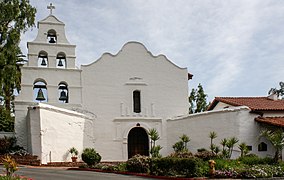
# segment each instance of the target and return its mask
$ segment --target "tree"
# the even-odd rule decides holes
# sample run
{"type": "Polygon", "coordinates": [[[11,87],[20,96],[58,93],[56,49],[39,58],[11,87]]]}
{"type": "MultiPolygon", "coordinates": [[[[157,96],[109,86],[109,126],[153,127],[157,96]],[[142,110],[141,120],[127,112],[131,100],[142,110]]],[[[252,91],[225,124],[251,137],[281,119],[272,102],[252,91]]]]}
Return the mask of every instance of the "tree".
{"type": "Polygon", "coordinates": [[[184,150],[187,151],[188,151],[187,144],[190,140],[189,136],[188,136],[185,134],[183,134],[180,138],[183,143],[184,147],[184,150]]]}
{"type": "Polygon", "coordinates": [[[188,99],[189,101],[190,106],[189,110],[189,114],[195,113],[202,112],[206,110],[209,104],[207,102],[207,94],[205,94],[204,90],[200,82],[197,89],[192,89],[192,90],[188,99]]]}
{"type": "Polygon", "coordinates": [[[192,89],[192,90],[188,99],[189,101],[190,106],[189,109],[189,114],[193,114],[195,111],[195,106],[194,102],[196,101],[196,96],[195,98],[196,94],[195,96],[196,93],[195,89],[192,89]]]}
{"type": "Polygon", "coordinates": [[[248,154],[249,150],[246,143],[242,142],[243,143],[239,144],[238,148],[240,149],[241,153],[241,157],[242,157],[248,154]]]}
{"type": "Polygon", "coordinates": [[[268,93],[269,94],[275,94],[278,96],[276,97],[283,96],[284,96],[284,82],[280,81],[282,82],[279,82],[280,89],[275,88],[271,88],[268,93]]]}
{"type": "Polygon", "coordinates": [[[187,135],[183,134],[183,135],[179,137],[180,141],[176,142],[172,147],[176,153],[183,152],[188,152],[187,144],[190,140],[190,139],[187,135]]]}
{"type": "Polygon", "coordinates": [[[150,153],[152,157],[160,157],[159,151],[163,148],[160,145],[156,146],[156,141],[160,139],[158,132],[156,129],[152,128],[153,129],[149,129],[148,134],[150,137],[151,142],[150,140],[151,147],[150,148],[150,153]]]}
{"type": "Polygon", "coordinates": [[[281,160],[281,153],[284,147],[284,132],[280,129],[279,129],[275,131],[267,130],[265,130],[261,131],[260,136],[260,137],[264,137],[272,144],[276,151],[275,152],[274,159],[276,163],[280,158],[281,160]]]}
{"type": "Polygon", "coordinates": [[[217,138],[217,133],[213,131],[209,133],[210,143],[210,148],[212,152],[213,154],[214,152],[214,151],[217,146],[213,144],[213,139],[217,138]]]}
{"type": "Polygon", "coordinates": [[[228,153],[229,151],[228,158],[231,158],[234,146],[236,145],[234,144],[237,144],[239,140],[235,137],[233,137],[229,139],[228,140],[226,144],[226,146],[229,148],[228,153]]]}
{"type": "MultiPolygon", "coordinates": [[[[20,66],[18,63],[23,59],[18,55],[22,54],[19,46],[21,33],[26,32],[28,28],[33,27],[34,25],[36,9],[30,5],[29,0],[2,0],[0,3],[0,86],[0,96],[2,100],[0,108],[0,116],[4,115],[11,112],[11,108],[13,110],[14,91],[15,89],[19,92],[20,88],[21,78],[20,66]]],[[[8,129],[0,129],[0,131],[5,131],[8,129]]],[[[12,117],[11,116],[9,120],[10,122],[12,117]]],[[[4,122],[0,122],[1,124],[4,122]]]]}

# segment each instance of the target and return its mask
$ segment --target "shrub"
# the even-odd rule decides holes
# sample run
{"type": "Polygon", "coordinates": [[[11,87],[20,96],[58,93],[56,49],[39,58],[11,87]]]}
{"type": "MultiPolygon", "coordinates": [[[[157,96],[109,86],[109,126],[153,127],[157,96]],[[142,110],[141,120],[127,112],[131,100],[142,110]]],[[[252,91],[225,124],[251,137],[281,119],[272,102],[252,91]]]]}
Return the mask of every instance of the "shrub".
{"type": "Polygon", "coordinates": [[[167,157],[178,158],[192,158],[193,156],[193,154],[192,153],[188,151],[189,152],[176,152],[172,153],[167,157]]]}
{"type": "Polygon", "coordinates": [[[240,168],[244,167],[244,163],[243,165],[240,161],[237,160],[233,160],[229,159],[228,160],[224,159],[214,159],[216,163],[215,168],[217,170],[228,170],[232,168],[240,168]]]}
{"type": "Polygon", "coordinates": [[[6,170],[6,176],[7,176],[11,177],[14,172],[18,170],[17,164],[15,160],[11,158],[11,156],[6,155],[6,157],[2,160],[4,160],[4,164],[3,162],[4,167],[6,170]]]}
{"type": "Polygon", "coordinates": [[[164,157],[166,158],[161,158],[153,159],[152,164],[153,162],[153,168],[152,170],[153,174],[157,175],[170,176],[176,176],[193,177],[198,176],[200,175],[200,171],[201,161],[196,158],[180,158],[164,157]]]}
{"type": "Polygon", "coordinates": [[[251,156],[245,156],[238,158],[238,160],[245,164],[250,165],[266,164],[273,164],[275,163],[274,159],[269,157],[261,158],[257,156],[253,155],[251,156]]]}
{"type": "Polygon", "coordinates": [[[212,152],[206,150],[206,151],[197,152],[195,155],[195,157],[197,157],[205,161],[208,161],[209,160],[217,157],[217,155],[212,152]]]}
{"type": "Polygon", "coordinates": [[[129,159],[126,163],[127,170],[131,172],[143,173],[147,173],[150,172],[150,158],[148,156],[144,156],[137,154],[139,155],[136,155],[129,159]]]}
{"type": "Polygon", "coordinates": [[[83,151],[82,155],[80,156],[82,156],[82,160],[90,167],[92,167],[96,165],[96,164],[100,162],[101,158],[100,154],[96,152],[94,148],[85,148],[83,151]]]}
{"type": "Polygon", "coordinates": [[[77,157],[79,152],[78,151],[75,147],[71,147],[73,148],[70,148],[68,152],[70,153],[72,157],[77,157]]]}
{"type": "Polygon", "coordinates": [[[11,116],[11,112],[9,110],[5,109],[2,108],[0,111],[0,131],[9,132],[13,132],[14,130],[14,119],[16,118],[12,117],[11,116]]]}
{"type": "Polygon", "coordinates": [[[0,138],[0,154],[10,153],[8,152],[11,151],[15,145],[16,142],[16,138],[14,137],[8,137],[4,136],[4,138],[0,138]]]}

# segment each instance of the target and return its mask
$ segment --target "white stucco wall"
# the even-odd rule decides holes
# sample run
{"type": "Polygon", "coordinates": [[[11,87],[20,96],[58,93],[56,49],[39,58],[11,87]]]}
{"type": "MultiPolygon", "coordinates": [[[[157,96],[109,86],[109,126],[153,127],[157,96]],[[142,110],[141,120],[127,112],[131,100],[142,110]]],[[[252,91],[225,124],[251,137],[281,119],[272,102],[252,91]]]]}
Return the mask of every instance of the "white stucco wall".
{"type": "Polygon", "coordinates": [[[62,162],[71,161],[71,156],[68,150],[72,147],[76,147],[81,155],[83,148],[89,147],[93,147],[94,140],[93,135],[93,127],[94,120],[80,113],[44,104],[39,104],[38,106],[30,107],[29,110],[29,117],[28,121],[29,129],[29,138],[30,152],[35,155],[39,156],[42,164],[46,164],[48,162],[62,162]]]}
{"type": "MultiPolygon", "coordinates": [[[[174,143],[178,141],[180,136],[183,134],[185,134],[189,136],[191,140],[188,145],[190,151],[196,153],[198,148],[204,148],[209,149],[210,145],[210,138],[208,137],[209,133],[213,131],[216,132],[218,137],[215,139],[213,143],[221,147],[220,143],[221,139],[226,138],[236,137],[239,139],[239,143],[244,142],[248,145],[252,146],[252,150],[251,153],[257,154],[261,156],[273,156],[274,150],[270,143],[269,143],[264,139],[259,140],[259,135],[260,131],[259,124],[253,119],[259,115],[251,113],[247,107],[238,107],[238,108],[219,110],[212,111],[200,113],[174,119],[169,119],[167,127],[168,146],[171,147],[174,143]],[[257,146],[262,141],[268,144],[268,151],[263,152],[259,152],[257,146]]],[[[236,158],[241,154],[236,145],[233,153],[232,158],[236,158]]],[[[172,148],[168,153],[173,152],[172,148]]]]}
{"type": "Polygon", "coordinates": [[[97,61],[89,65],[82,65],[83,104],[84,108],[96,114],[97,118],[95,125],[96,148],[103,156],[103,160],[110,161],[116,161],[127,160],[127,151],[121,149],[127,148],[127,133],[122,136],[117,137],[116,131],[124,132],[128,132],[139,123],[146,129],[157,127],[160,131],[161,138],[159,141],[164,147],[162,153],[167,151],[166,144],[166,126],[165,119],[176,115],[187,114],[188,110],[188,104],[187,100],[188,92],[188,73],[186,68],[181,68],[175,65],[162,55],[154,56],[140,43],[136,42],[130,42],[125,44],[121,50],[115,55],[105,54],[97,61]],[[133,91],[138,89],[141,93],[141,113],[133,113],[133,91]]]}

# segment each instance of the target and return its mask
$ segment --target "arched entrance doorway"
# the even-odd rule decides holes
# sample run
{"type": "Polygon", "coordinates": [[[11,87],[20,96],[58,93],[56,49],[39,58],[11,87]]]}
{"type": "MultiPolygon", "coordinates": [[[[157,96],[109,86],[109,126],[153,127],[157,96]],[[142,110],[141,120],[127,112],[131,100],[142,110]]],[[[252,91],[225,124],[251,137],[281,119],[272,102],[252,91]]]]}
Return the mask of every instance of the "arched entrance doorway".
{"type": "Polygon", "coordinates": [[[140,127],[136,127],[132,129],[131,129],[128,135],[128,158],[130,158],[135,155],[137,154],[144,155],[148,156],[149,154],[149,140],[147,132],[142,128],[140,127]]]}

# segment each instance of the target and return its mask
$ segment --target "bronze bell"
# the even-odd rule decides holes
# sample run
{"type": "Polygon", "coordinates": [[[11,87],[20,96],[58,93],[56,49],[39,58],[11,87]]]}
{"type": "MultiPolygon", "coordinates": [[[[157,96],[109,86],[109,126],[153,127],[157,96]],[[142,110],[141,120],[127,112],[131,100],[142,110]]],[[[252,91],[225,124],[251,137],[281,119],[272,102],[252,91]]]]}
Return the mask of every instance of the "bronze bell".
{"type": "Polygon", "coordinates": [[[42,101],[46,100],[43,93],[42,89],[40,88],[37,95],[36,100],[38,101],[42,101]]]}
{"type": "Polygon", "coordinates": [[[62,60],[60,59],[59,58],[58,66],[61,67],[63,66],[62,60]]]}
{"type": "Polygon", "coordinates": [[[59,99],[61,101],[67,101],[68,99],[65,91],[61,91],[59,99]]]}
{"type": "Polygon", "coordinates": [[[41,66],[46,66],[47,64],[44,58],[43,57],[41,64],[41,66]]]}
{"type": "Polygon", "coordinates": [[[56,41],[55,42],[55,37],[50,37],[49,43],[55,43],[56,41]]]}

